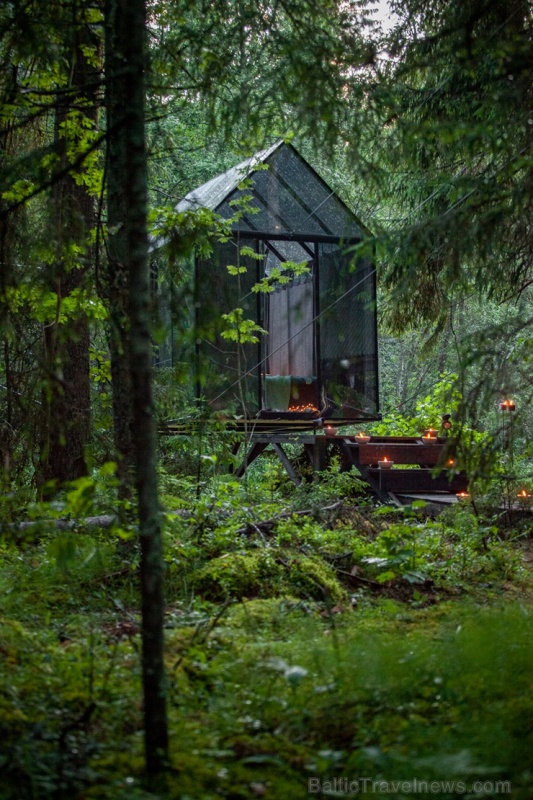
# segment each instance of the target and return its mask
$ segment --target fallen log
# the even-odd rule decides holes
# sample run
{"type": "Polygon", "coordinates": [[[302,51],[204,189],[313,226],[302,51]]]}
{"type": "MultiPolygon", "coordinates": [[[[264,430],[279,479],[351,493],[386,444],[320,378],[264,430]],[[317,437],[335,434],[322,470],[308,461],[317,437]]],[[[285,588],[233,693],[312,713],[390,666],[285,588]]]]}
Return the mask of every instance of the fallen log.
{"type": "Polygon", "coordinates": [[[108,528],[117,522],[118,516],[109,514],[84,518],[80,520],[72,519],[44,519],[0,524],[0,533],[7,531],[12,532],[26,532],[34,530],[37,531],[46,528],[52,528],[65,531],[72,530],[80,527],[95,528],[108,528]]]}
{"type": "MultiPolygon", "coordinates": [[[[104,514],[78,519],[51,518],[27,521],[4,523],[0,523],[0,535],[8,531],[12,534],[18,532],[22,533],[47,529],[54,529],[64,531],[75,530],[79,528],[109,528],[120,521],[116,514],[104,514]]],[[[192,512],[185,510],[161,512],[165,515],[176,516],[192,519],[194,516],[192,512]]]]}

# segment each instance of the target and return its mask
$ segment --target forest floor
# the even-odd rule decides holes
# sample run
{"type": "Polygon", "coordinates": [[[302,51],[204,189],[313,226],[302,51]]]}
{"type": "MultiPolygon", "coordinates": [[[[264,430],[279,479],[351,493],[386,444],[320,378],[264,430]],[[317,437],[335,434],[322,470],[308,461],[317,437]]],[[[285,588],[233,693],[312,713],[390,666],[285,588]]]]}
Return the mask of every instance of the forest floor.
{"type": "Polygon", "coordinates": [[[0,571],[0,591],[4,599],[0,623],[0,800],[57,798],[127,800],[192,800],[377,796],[396,798],[533,797],[533,703],[533,543],[526,528],[512,536],[455,510],[453,523],[371,512],[346,504],[322,514],[280,515],[278,506],[253,511],[253,518],[220,510],[225,523],[173,520],[167,532],[166,652],[171,759],[166,787],[148,788],[143,781],[142,704],[136,546],[107,532],[46,533],[24,546],[5,546],[0,571]]]}

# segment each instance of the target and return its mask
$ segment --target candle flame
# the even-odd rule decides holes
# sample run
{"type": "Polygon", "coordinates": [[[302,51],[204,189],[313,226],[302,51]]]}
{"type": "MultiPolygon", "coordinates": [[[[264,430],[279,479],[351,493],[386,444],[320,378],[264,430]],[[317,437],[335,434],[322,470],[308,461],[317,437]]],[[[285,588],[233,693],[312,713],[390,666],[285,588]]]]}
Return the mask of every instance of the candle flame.
{"type": "Polygon", "coordinates": [[[315,412],[319,409],[314,405],[310,403],[303,405],[290,405],[288,410],[291,412],[306,412],[310,411],[315,412]]]}
{"type": "Polygon", "coordinates": [[[515,402],[513,400],[509,399],[504,399],[504,400],[500,402],[500,409],[503,410],[508,410],[512,411],[515,410],[516,406],[515,402]]]}

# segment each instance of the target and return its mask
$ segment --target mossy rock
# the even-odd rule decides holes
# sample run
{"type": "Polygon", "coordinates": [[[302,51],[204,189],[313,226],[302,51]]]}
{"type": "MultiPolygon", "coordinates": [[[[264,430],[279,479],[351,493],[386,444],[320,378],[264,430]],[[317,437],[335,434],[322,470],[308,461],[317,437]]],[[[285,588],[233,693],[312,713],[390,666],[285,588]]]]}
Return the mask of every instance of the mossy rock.
{"type": "Polygon", "coordinates": [[[284,568],[276,560],[272,553],[260,551],[252,554],[228,553],[212,560],[199,571],[193,578],[193,587],[203,598],[214,601],[223,601],[230,598],[239,599],[258,597],[271,597],[282,592],[284,568]]]}
{"type": "Polygon", "coordinates": [[[214,559],[202,568],[193,578],[194,589],[204,598],[216,602],[228,599],[265,598],[288,595],[294,598],[302,598],[336,604],[345,602],[348,596],[337,580],[334,570],[319,557],[288,554],[280,551],[278,559],[274,550],[251,553],[229,553],[214,559]]]}
{"type": "Polygon", "coordinates": [[[291,561],[288,572],[289,589],[292,595],[335,604],[347,602],[347,593],[339,583],[332,567],[319,557],[311,556],[298,556],[291,561]]]}

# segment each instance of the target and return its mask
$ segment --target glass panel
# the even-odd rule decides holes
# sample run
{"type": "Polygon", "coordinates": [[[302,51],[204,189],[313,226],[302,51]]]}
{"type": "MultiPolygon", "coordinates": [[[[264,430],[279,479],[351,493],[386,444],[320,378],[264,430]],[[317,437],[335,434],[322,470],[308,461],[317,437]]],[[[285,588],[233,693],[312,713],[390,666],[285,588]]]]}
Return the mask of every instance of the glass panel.
{"type": "Polygon", "coordinates": [[[341,238],[360,238],[361,230],[353,215],[296,151],[288,145],[281,144],[264,151],[234,167],[187,194],[177,207],[179,211],[204,207],[215,210],[227,219],[233,217],[238,207],[230,205],[231,201],[250,193],[255,195],[255,205],[260,211],[256,214],[245,214],[236,224],[236,229],[242,231],[251,230],[308,235],[326,235],[341,238]],[[251,189],[238,190],[239,182],[248,177],[253,185],[251,189]],[[259,164],[266,164],[268,169],[252,170],[259,164]]]}
{"type": "Polygon", "coordinates": [[[270,158],[271,169],[292,191],[305,211],[305,216],[298,217],[298,225],[293,232],[300,233],[326,233],[340,237],[357,238],[361,236],[361,231],[353,216],[326,184],[321,180],[311,167],[304,162],[293,149],[287,147],[278,149],[270,158]]]}
{"type": "MultiPolygon", "coordinates": [[[[317,220],[310,216],[308,211],[283,183],[277,180],[276,176],[268,171],[261,171],[253,176],[254,187],[247,193],[253,195],[253,199],[247,203],[258,211],[256,213],[244,212],[243,216],[234,226],[234,230],[255,230],[279,234],[290,234],[297,233],[303,230],[306,234],[315,235],[330,235],[330,230],[317,220]]],[[[242,190],[236,190],[229,197],[217,210],[225,219],[234,215],[239,206],[231,205],[243,195],[242,190]]]]}
{"type": "Polygon", "coordinates": [[[267,250],[267,256],[265,268],[267,276],[274,267],[279,267],[280,257],[283,262],[290,261],[298,263],[307,262],[312,256],[312,250],[306,249],[301,243],[289,241],[277,240],[268,243],[267,250]]]}
{"type": "MultiPolygon", "coordinates": [[[[217,245],[209,260],[200,260],[197,265],[196,324],[195,332],[197,345],[196,376],[201,396],[205,397],[214,410],[224,410],[229,413],[245,413],[252,415],[258,412],[258,375],[259,345],[251,343],[239,343],[222,337],[222,332],[233,326],[221,317],[241,307],[243,320],[258,321],[258,297],[251,289],[258,279],[258,262],[252,258],[239,256],[235,241],[217,245]],[[228,265],[247,267],[247,273],[238,275],[230,275],[227,269],[228,265]]],[[[245,245],[255,249],[255,241],[241,239],[239,248],[245,245]]]]}
{"type": "Polygon", "coordinates": [[[218,245],[209,261],[199,261],[196,295],[196,322],[195,335],[197,343],[196,372],[201,391],[214,409],[253,416],[262,408],[265,412],[323,412],[336,419],[360,419],[376,413],[378,396],[377,379],[375,286],[374,269],[369,259],[360,259],[352,265],[352,257],[335,244],[318,244],[319,263],[319,298],[315,297],[315,266],[307,251],[314,251],[314,244],[277,241],[266,243],[242,238],[239,246],[247,245],[266,255],[263,261],[241,256],[240,264],[247,267],[247,272],[239,276],[229,275],[227,265],[237,265],[238,250],[235,242],[218,245]],[[308,261],[312,273],[293,278],[288,284],[278,284],[269,294],[255,294],[251,289],[262,275],[268,274],[288,256],[294,261],[308,261]],[[222,331],[229,326],[221,317],[238,308],[243,308],[243,318],[257,323],[267,331],[257,344],[246,343],[239,345],[222,337],[222,331]]]}
{"type": "Polygon", "coordinates": [[[259,209],[258,213],[244,215],[236,224],[235,229],[245,231],[250,229],[272,233],[302,234],[356,238],[362,234],[353,216],[330,189],[326,186],[316,174],[290,147],[279,147],[269,159],[269,169],[256,171],[251,177],[254,186],[249,190],[234,189],[216,209],[225,218],[232,217],[239,206],[229,205],[244,194],[253,194],[254,198],[249,204],[259,209]]]}
{"type": "Polygon", "coordinates": [[[269,232],[273,231],[284,230],[289,233],[302,233],[318,235],[330,235],[331,231],[322,224],[319,218],[315,218],[309,213],[313,210],[302,202],[301,196],[287,183],[279,173],[272,168],[261,172],[254,176],[254,195],[258,195],[266,202],[273,217],[275,228],[267,228],[269,232]]]}
{"type": "Polygon", "coordinates": [[[279,287],[267,295],[265,319],[268,332],[268,364],[270,373],[276,375],[290,375],[311,377],[314,373],[313,312],[313,289],[312,278],[307,277],[303,280],[297,279],[288,285],[279,287]]]}
{"type": "Polygon", "coordinates": [[[160,250],[152,262],[152,272],[154,299],[157,304],[158,318],[157,326],[159,334],[154,349],[155,365],[165,369],[172,369],[174,378],[180,382],[181,392],[193,403],[195,395],[195,385],[191,377],[191,367],[194,363],[195,348],[192,321],[194,317],[193,287],[194,273],[194,261],[191,257],[180,264],[180,279],[178,285],[173,284],[168,275],[167,265],[162,258],[163,254],[160,250]]]}
{"type": "MultiPolygon", "coordinates": [[[[312,262],[308,262],[312,272],[295,278],[288,283],[276,285],[273,291],[263,295],[264,325],[268,333],[264,343],[266,353],[265,364],[263,408],[268,411],[316,412],[319,406],[315,348],[316,343],[314,318],[315,314],[314,285],[312,262]]],[[[265,266],[267,274],[281,262],[270,252],[265,266]]],[[[299,245],[301,251],[298,260],[303,261],[302,254],[307,255],[305,250],[299,245]]],[[[274,246],[291,244],[284,242],[274,242],[274,246]]]]}
{"type": "Polygon", "coordinates": [[[376,413],[378,396],[377,377],[375,283],[373,267],[369,259],[360,259],[353,265],[350,254],[344,254],[337,245],[319,245],[320,325],[321,374],[327,403],[332,417],[347,418],[376,413]]]}
{"type": "MultiPolygon", "coordinates": [[[[274,232],[275,228],[275,224],[265,204],[255,195],[253,201],[247,201],[247,203],[256,209],[256,213],[246,213],[238,222],[233,225],[233,229],[237,231],[244,231],[253,230],[274,232]]],[[[229,204],[238,199],[244,194],[239,190],[235,190],[227,199],[224,203],[220,205],[217,211],[224,219],[231,219],[241,207],[229,204]]],[[[246,194],[250,194],[249,190],[246,194]]]]}

